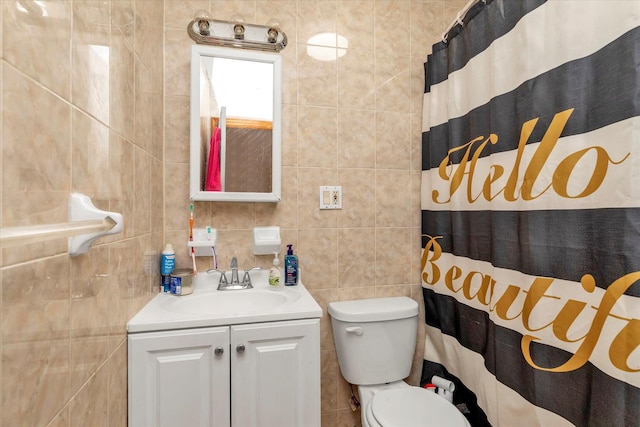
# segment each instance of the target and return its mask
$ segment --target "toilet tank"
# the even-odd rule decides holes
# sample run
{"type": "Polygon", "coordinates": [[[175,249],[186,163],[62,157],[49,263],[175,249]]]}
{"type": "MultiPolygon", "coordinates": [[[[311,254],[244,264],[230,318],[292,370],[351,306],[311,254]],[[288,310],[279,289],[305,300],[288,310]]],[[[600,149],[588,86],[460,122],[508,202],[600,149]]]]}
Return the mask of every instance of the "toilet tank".
{"type": "Polygon", "coordinates": [[[328,303],[328,312],[331,317],[332,327],[339,365],[343,377],[352,384],[361,385],[381,384],[401,380],[409,376],[415,349],[417,329],[418,304],[409,297],[391,297],[337,302],[328,303]]]}

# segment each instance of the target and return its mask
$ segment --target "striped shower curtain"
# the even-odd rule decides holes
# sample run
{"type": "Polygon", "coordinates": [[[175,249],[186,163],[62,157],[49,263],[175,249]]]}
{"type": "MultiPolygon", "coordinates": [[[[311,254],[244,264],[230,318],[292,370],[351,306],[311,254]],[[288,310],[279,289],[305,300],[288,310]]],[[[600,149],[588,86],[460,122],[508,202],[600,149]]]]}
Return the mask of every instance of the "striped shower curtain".
{"type": "Polygon", "coordinates": [[[455,382],[454,402],[474,426],[640,426],[640,0],[485,0],[474,4],[427,59],[423,115],[422,226],[422,283],[425,306],[426,332],[422,384],[438,374],[455,382]]]}

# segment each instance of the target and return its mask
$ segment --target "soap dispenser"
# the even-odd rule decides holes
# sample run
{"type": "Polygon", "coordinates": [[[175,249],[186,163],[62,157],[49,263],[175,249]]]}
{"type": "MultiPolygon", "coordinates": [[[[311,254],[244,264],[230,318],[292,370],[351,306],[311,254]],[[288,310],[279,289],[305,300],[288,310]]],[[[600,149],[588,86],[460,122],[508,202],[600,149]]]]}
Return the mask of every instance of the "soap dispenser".
{"type": "Polygon", "coordinates": [[[269,278],[268,280],[269,284],[269,288],[273,290],[283,290],[283,284],[281,278],[281,271],[279,266],[280,262],[278,258],[278,252],[274,252],[273,264],[269,271],[269,278]]]}
{"type": "Polygon", "coordinates": [[[298,260],[297,256],[293,252],[293,245],[289,244],[288,246],[287,254],[285,257],[285,286],[294,286],[298,284],[298,260]]]}

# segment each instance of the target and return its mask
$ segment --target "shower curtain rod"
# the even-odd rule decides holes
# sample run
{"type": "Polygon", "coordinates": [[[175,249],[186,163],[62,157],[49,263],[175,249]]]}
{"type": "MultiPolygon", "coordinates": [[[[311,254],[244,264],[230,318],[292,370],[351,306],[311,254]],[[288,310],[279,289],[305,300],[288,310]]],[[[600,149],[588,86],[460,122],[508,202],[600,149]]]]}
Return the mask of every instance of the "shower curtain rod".
{"type": "Polygon", "coordinates": [[[456,17],[447,28],[442,35],[442,41],[447,44],[447,38],[450,31],[457,25],[464,26],[464,22],[463,21],[466,15],[471,8],[477,3],[481,2],[485,4],[487,3],[487,0],[469,0],[467,4],[457,13],[456,17]]]}

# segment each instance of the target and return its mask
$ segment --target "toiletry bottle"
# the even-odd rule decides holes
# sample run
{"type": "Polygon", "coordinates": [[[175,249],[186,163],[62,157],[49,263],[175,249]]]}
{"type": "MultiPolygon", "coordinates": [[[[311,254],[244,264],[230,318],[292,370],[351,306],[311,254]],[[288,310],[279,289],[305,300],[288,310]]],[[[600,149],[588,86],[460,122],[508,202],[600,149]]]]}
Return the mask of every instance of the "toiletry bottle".
{"type": "Polygon", "coordinates": [[[270,289],[275,290],[281,290],[283,287],[281,271],[279,266],[280,262],[278,258],[278,252],[274,252],[273,266],[269,269],[269,278],[268,280],[270,289]]]}
{"type": "Polygon", "coordinates": [[[168,243],[164,249],[161,254],[161,266],[160,270],[161,276],[161,291],[165,293],[170,293],[170,275],[171,271],[175,268],[175,252],[171,244],[168,243]]]}
{"type": "Polygon", "coordinates": [[[297,256],[293,254],[292,244],[290,244],[286,247],[288,247],[287,254],[285,257],[285,286],[294,286],[298,284],[298,260],[297,256]]]}

